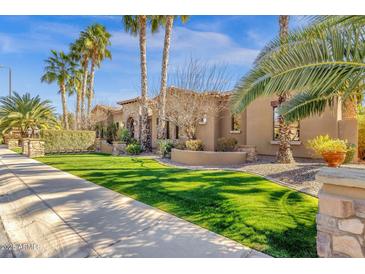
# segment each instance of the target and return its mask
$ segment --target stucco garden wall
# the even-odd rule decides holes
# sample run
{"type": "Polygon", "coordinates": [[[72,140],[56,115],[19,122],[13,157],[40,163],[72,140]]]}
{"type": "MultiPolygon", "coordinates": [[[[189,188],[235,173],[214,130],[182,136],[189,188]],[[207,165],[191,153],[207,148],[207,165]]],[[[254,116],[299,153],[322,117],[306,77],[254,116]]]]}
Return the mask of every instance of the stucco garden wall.
{"type": "Polygon", "coordinates": [[[189,165],[193,165],[198,166],[202,165],[207,166],[214,166],[235,165],[239,165],[245,163],[247,154],[246,152],[225,152],[203,151],[194,151],[184,150],[172,149],[171,156],[172,161],[189,165]]]}

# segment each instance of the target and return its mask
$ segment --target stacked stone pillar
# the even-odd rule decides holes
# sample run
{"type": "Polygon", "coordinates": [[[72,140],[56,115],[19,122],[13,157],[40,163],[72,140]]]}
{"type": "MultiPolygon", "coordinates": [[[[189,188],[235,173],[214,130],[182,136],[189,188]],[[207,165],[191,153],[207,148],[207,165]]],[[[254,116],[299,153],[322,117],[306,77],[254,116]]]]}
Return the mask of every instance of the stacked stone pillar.
{"type": "Polygon", "coordinates": [[[45,154],[45,142],[39,139],[23,139],[22,146],[22,154],[23,154],[31,158],[44,156],[45,154]]]}
{"type": "Polygon", "coordinates": [[[360,168],[322,168],[315,179],[323,184],[318,196],[319,200],[319,212],[317,216],[317,252],[319,257],[350,257],[361,258],[365,257],[365,170],[360,168]]]}

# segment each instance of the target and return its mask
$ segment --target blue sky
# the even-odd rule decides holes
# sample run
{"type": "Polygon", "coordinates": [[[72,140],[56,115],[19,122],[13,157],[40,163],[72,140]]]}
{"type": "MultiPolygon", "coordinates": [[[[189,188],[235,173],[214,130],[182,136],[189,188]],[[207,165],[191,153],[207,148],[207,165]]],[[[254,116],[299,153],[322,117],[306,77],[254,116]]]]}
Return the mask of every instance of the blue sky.
{"type": "MultiPolygon", "coordinates": [[[[59,112],[61,109],[57,86],[41,83],[40,78],[43,72],[44,61],[48,56],[51,49],[67,51],[70,43],[78,37],[80,31],[90,24],[95,23],[102,23],[112,35],[112,43],[111,50],[113,57],[111,61],[105,61],[97,72],[95,78],[95,103],[114,105],[117,100],[125,99],[138,96],[140,88],[138,39],[124,32],[121,23],[121,16],[0,16],[0,64],[13,67],[13,90],[22,93],[29,92],[34,95],[39,94],[42,98],[51,100],[59,112]]],[[[171,47],[170,62],[170,69],[182,64],[191,57],[212,63],[225,63],[232,78],[232,87],[238,79],[248,71],[261,48],[278,33],[278,16],[192,16],[188,22],[183,25],[177,22],[174,27],[171,47]]],[[[159,80],[164,31],[148,36],[147,47],[149,90],[152,95],[159,85],[159,80]]],[[[6,95],[8,90],[7,71],[0,68],[0,95],[6,95]]],[[[292,17],[290,23],[293,28],[304,21],[302,17],[292,17]]],[[[69,110],[74,111],[74,98],[69,97],[69,110]]]]}

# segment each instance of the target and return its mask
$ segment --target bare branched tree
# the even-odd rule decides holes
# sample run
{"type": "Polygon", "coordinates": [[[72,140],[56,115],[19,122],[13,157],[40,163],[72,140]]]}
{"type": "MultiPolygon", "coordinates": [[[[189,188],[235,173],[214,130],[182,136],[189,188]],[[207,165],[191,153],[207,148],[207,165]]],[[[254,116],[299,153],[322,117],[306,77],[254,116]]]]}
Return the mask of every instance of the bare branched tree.
{"type": "MultiPolygon", "coordinates": [[[[195,139],[199,124],[205,123],[208,118],[216,116],[225,106],[226,95],[231,83],[231,78],[227,71],[227,67],[224,65],[210,64],[206,62],[190,58],[186,63],[179,66],[170,74],[169,88],[167,93],[166,120],[171,124],[177,125],[183,138],[190,139],[195,139]]],[[[159,107],[159,100],[157,100],[157,107],[159,107]]]]}
{"type": "Polygon", "coordinates": [[[181,88],[181,89],[194,91],[199,93],[210,92],[223,92],[228,90],[232,82],[232,76],[228,73],[227,69],[227,65],[222,63],[216,64],[212,64],[202,60],[196,59],[190,57],[186,62],[178,66],[173,70],[169,79],[169,85],[181,88]]]}

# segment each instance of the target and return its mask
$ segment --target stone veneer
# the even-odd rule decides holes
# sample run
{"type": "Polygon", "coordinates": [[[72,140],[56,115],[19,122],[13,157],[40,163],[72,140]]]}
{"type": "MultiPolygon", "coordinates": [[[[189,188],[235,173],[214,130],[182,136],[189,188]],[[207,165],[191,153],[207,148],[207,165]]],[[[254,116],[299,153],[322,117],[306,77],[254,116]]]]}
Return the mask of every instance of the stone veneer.
{"type": "Polygon", "coordinates": [[[13,149],[19,147],[19,140],[17,139],[8,139],[7,143],[8,149],[13,149]]]}
{"type": "Polygon", "coordinates": [[[22,152],[25,156],[26,155],[31,158],[36,157],[40,157],[45,155],[45,142],[39,139],[24,139],[23,142],[22,148],[22,152]]]}
{"type": "Polygon", "coordinates": [[[319,212],[317,216],[317,252],[319,257],[355,257],[360,258],[365,257],[365,170],[358,168],[323,168],[316,176],[316,180],[323,184],[318,196],[319,200],[319,212]]]}
{"type": "Polygon", "coordinates": [[[238,151],[242,152],[246,152],[247,154],[247,159],[245,159],[249,162],[256,162],[257,160],[257,155],[256,146],[248,145],[240,145],[237,150],[238,151]]]}

